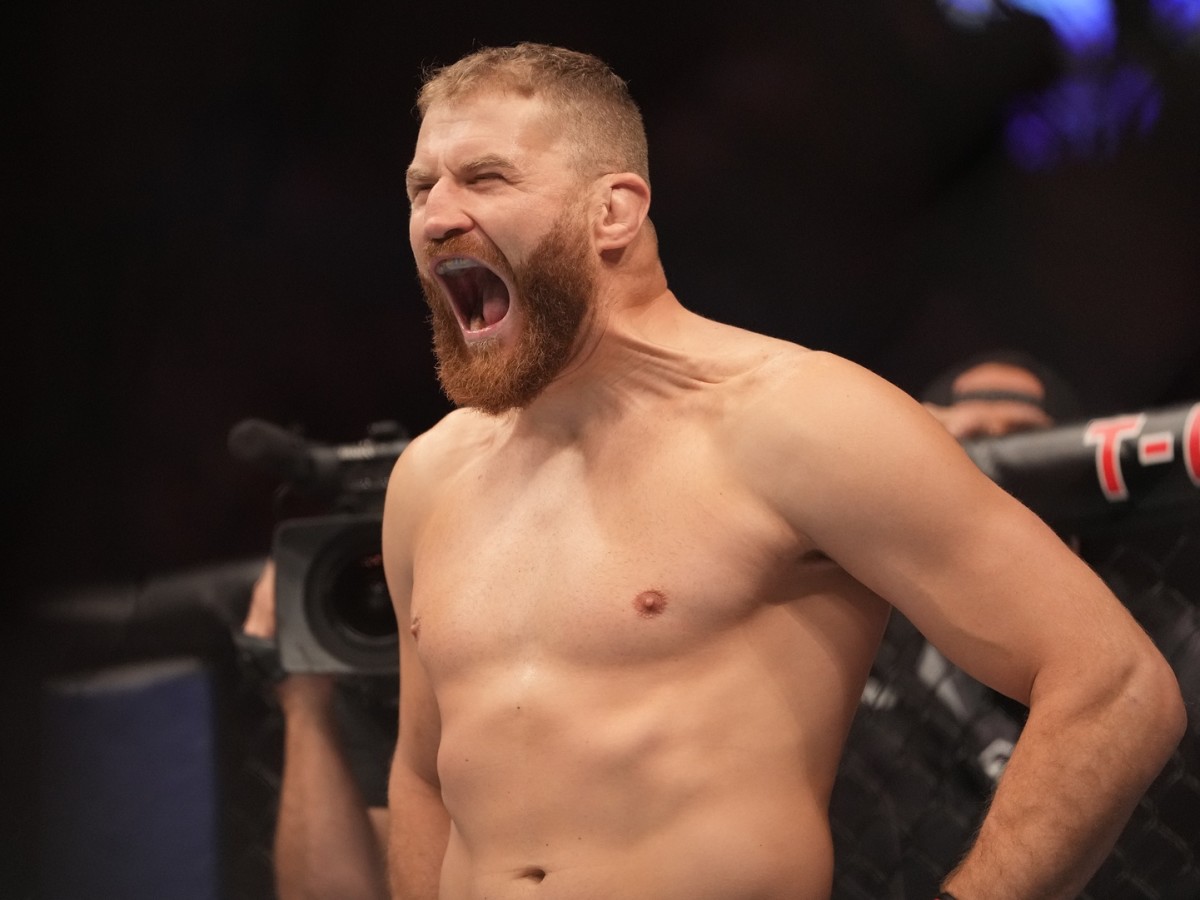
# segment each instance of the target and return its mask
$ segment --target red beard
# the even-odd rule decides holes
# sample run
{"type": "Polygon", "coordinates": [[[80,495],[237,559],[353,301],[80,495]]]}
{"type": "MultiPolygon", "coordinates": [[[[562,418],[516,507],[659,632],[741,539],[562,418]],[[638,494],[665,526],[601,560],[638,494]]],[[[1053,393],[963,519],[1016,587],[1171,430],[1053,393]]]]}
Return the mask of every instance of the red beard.
{"type": "Polygon", "coordinates": [[[438,376],[445,394],[459,407],[474,407],[492,415],[528,405],[563,369],[571,357],[584,319],[592,309],[596,286],[590,244],[577,212],[562,214],[518,270],[511,267],[498,252],[465,234],[426,246],[424,258],[444,254],[474,256],[502,274],[513,284],[520,298],[523,320],[514,345],[506,347],[497,339],[466,343],[451,304],[439,285],[422,272],[418,275],[431,313],[438,376]]]}

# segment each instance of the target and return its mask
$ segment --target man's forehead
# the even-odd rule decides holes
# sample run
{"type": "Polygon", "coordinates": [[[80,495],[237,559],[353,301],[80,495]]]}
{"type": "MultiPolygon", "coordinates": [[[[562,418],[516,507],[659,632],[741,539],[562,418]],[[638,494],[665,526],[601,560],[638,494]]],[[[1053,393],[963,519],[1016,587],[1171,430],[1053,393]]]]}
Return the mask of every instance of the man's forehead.
{"type": "MultiPolygon", "coordinates": [[[[472,93],[466,97],[436,102],[430,106],[423,117],[417,139],[417,154],[426,148],[439,150],[466,143],[476,145],[491,143],[510,146],[513,151],[520,149],[539,149],[551,142],[559,130],[553,126],[552,117],[545,101],[504,91],[491,90],[472,93]]],[[[499,146],[492,152],[503,152],[499,146]]]]}

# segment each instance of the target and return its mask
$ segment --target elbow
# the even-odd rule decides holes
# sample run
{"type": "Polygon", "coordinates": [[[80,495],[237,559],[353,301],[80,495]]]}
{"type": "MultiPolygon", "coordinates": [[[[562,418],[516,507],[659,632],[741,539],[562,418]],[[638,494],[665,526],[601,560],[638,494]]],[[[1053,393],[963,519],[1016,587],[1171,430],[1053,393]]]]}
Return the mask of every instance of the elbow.
{"type": "Polygon", "coordinates": [[[1170,750],[1174,750],[1183,738],[1188,726],[1188,715],[1186,705],[1182,695],[1178,680],[1169,665],[1164,665],[1166,672],[1163,689],[1164,703],[1168,707],[1167,712],[1164,716],[1164,729],[1169,735],[1170,750]]]}
{"type": "Polygon", "coordinates": [[[1133,665],[1131,675],[1127,683],[1127,695],[1141,711],[1144,722],[1142,732],[1147,740],[1147,746],[1157,748],[1160,768],[1184,737],[1188,721],[1187,711],[1176,675],[1168,663],[1157,650],[1151,648],[1133,665]]]}

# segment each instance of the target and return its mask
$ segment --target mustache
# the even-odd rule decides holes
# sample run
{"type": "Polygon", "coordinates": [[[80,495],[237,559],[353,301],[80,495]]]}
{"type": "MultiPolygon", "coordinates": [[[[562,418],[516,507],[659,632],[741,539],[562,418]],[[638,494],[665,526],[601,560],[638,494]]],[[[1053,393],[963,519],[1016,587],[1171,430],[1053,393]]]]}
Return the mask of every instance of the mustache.
{"type": "MultiPolygon", "coordinates": [[[[420,259],[426,261],[438,256],[462,256],[475,258],[486,264],[499,274],[512,279],[514,273],[512,267],[502,253],[492,244],[472,234],[460,234],[437,240],[428,240],[422,245],[420,259]]],[[[422,264],[422,276],[426,274],[427,268],[422,264]]]]}

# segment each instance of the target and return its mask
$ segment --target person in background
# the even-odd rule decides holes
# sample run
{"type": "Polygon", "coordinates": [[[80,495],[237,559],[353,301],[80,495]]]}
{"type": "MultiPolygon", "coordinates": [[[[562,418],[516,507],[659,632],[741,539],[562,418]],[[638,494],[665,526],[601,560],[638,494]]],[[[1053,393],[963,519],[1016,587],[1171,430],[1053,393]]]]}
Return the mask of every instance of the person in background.
{"type": "Polygon", "coordinates": [[[960,440],[981,437],[996,436],[1069,422],[1082,415],[1082,407],[1077,394],[1068,382],[1051,367],[1020,350],[999,349],[970,356],[936,377],[921,393],[922,403],[954,437],[960,440]]]}

